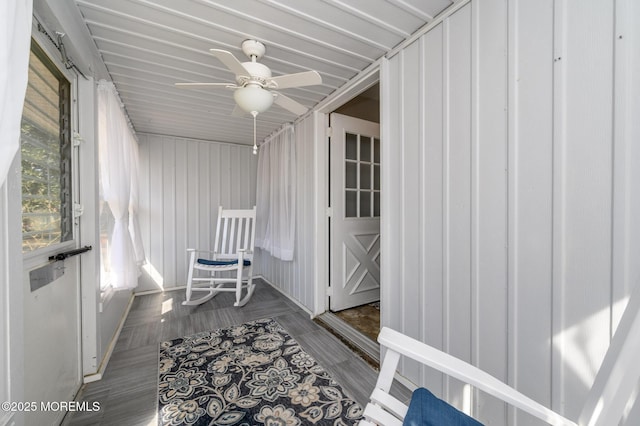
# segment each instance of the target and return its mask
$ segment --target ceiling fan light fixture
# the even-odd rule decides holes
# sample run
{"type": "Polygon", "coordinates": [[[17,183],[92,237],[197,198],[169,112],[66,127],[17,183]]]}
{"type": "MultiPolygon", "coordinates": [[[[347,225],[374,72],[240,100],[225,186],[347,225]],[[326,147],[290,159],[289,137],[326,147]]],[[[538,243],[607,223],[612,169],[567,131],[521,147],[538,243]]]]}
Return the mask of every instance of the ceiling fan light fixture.
{"type": "Polygon", "coordinates": [[[271,106],[273,104],[274,98],[271,92],[258,86],[247,85],[247,86],[236,89],[234,93],[234,98],[238,106],[245,111],[252,114],[253,112],[260,113],[267,111],[271,106]]]}

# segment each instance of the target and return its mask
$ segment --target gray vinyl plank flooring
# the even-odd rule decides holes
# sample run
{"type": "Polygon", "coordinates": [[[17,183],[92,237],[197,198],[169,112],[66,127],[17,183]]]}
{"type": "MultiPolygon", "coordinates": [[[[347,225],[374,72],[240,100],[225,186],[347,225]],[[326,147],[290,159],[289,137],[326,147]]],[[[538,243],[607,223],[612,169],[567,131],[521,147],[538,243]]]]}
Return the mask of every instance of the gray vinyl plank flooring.
{"type": "MultiPolygon", "coordinates": [[[[378,373],[328,331],[314,323],[303,310],[268,284],[258,282],[255,293],[248,304],[241,308],[233,307],[234,296],[230,293],[223,293],[196,308],[183,306],[184,291],[173,291],[135,297],[102,380],[84,385],[78,394],[77,401],[100,402],[100,411],[69,413],[62,424],[69,426],[107,425],[146,426],[157,425],[158,343],[192,334],[229,326],[260,318],[274,318],[342,385],[346,392],[364,407],[375,383],[378,373]]],[[[399,386],[396,395],[403,400],[407,399],[408,391],[399,386]]]]}

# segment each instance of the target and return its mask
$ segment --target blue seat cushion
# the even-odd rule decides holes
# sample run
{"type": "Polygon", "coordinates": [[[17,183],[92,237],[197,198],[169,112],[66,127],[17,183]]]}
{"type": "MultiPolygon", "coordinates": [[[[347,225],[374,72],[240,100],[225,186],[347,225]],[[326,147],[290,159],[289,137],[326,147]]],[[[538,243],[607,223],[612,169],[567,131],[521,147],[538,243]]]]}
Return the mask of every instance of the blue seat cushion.
{"type": "Polygon", "coordinates": [[[438,398],[425,388],[418,388],[413,393],[408,410],[402,425],[419,426],[482,426],[482,424],[438,398]]]}
{"type": "MultiPolygon", "coordinates": [[[[199,258],[198,260],[197,258],[197,263],[205,265],[214,266],[226,266],[233,265],[238,263],[238,260],[224,260],[226,261],[212,260],[199,258]]],[[[247,259],[243,260],[243,266],[247,266],[251,265],[251,261],[247,259]]]]}

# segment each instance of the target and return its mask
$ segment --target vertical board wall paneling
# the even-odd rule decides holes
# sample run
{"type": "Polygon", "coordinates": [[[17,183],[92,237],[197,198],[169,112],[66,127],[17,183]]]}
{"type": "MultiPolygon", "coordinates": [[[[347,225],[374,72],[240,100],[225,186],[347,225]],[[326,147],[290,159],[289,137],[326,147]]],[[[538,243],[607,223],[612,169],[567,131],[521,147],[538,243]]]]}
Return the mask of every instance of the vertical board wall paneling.
{"type": "MultiPolygon", "coordinates": [[[[446,228],[447,242],[446,267],[448,271],[445,291],[448,293],[446,311],[446,334],[445,338],[446,350],[451,354],[465,361],[471,361],[471,174],[471,5],[466,5],[445,21],[446,70],[448,77],[445,95],[447,97],[446,122],[447,129],[446,154],[447,172],[445,185],[448,223],[446,228]]],[[[460,408],[468,408],[469,389],[456,381],[449,379],[447,393],[448,401],[460,408]]]]}
{"type": "Polygon", "coordinates": [[[147,259],[147,263],[137,291],[167,289],[186,285],[187,266],[186,248],[210,249],[213,243],[218,206],[222,204],[225,208],[251,208],[255,203],[255,178],[256,158],[251,152],[251,147],[146,134],[140,134],[141,176],[141,224],[147,259]]]}
{"type": "Polygon", "coordinates": [[[398,288],[405,284],[400,280],[401,270],[398,265],[402,265],[401,243],[402,239],[400,223],[401,219],[401,211],[397,206],[401,206],[402,158],[400,154],[402,116],[401,78],[402,52],[382,64],[381,71],[381,116],[390,118],[381,122],[381,159],[385,160],[381,164],[381,297],[381,324],[397,330],[402,330],[402,302],[398,288]]]}
{"type": "MultiPolygon", "coordinates": [[[[171,283],[177,282],[176,269],[176,263],[177,253],[176,248],[177,244],[176,221],[176,168],[176,141],[165,139],[161,141],[163,158],[162,159],[162,196],[163,230],[168,230],[176,237],[172,240],[165,237],[162,244],[163,258],[163,275],[164,281],[171,283]]],[[[166,236],[166,231],[160,234],[166,236]]]]}
{"type": "MultiPolygon", "coordinates": [[[[614,112],[614,172],[613,225],[612,324],[613,331],[617,327],[631,289],[640,282],[640,240],[640,193],[637,189],[640,176],[640,122],[637,118],[640,108],[640,32],[637,22],[640,17],[640,2],[629,0],[617,0],[615,4],[616,19],[614,37],[614,112]]],[[[638,423],[640,418],[640,398],[637,398],[623,424],[631,426],[638,423]]],[[[640,394],[640,388],[635,390],[640,394]]]]}
{"type": "MultiPolygon", "coordinates": [[[[420,217],[422,213],[421,208],[422,191],[421,182],[422,168],[420,162],[422,146],[420,118],[422,108],[404,108],[402,118],[402,142],[399,148],[402,159],[402,170],[403,168],[401,199],[402,204],[401,233],[403,237],[401,263],[398,264],[400,283],[398,290],[401,294],[402,311],[415,313],[412,317],[404,316],[402,326],[404,333],[415,338],[420,338],[423,321],[420,305],[422,286],[410,284],[415,282],[419,283],[423,282],[420,265],[421,247],[419,240],[410,236],[422,233],[420,217]]],[[[421,42],[414,42],[402,54],[403,59],[401,81],[405,83],[402,86],[402,96],[405,101],[417,106],[421,105],[422,86],[420,76],[422,70],[420,52],[421,42]]],[[[404,374],[411,377],[418,376],[420,369],[418,363],[405,360],[403,368],[404,374]]]]}
{"type": "MultiPolygon", "coordinates": [[[[553,107],[553,63],[550,59],[553,54],[553,0],[542,0],[536,3],[518,0],[510,7],[509,92],[509,264],[510,299],[509,365],[511,382],[520,391],[546,406],[551,406],[551,359],[549,346],[551,341],[552,265],[552,227],[553,107]]],[[[528,416],[513,411],[510,424],[526,425],[543,424],[528,416]]]]}
{"type": "Polygon", "coordinates": [[[139,156],[139,222],[141,237],[145,251],[146,262],[142,269],[142,274],[138,280],[138,285],[146,285],[153,280],[151,276],[149,263],[150,231],[149,214],[150,202],[149,200],[150,192],[144,188],[149,188],[150,175],[149,168],[149,153],[147,135],[142,134],[138,134],[139,156]]]}
{"type": "MultiPolygon", "coordinates": [[[[474,364],[503,381],[507,382],[508,294],[507,271],[507,63],[507,3],[501,0],[484,0],[472,4],[472,102],[471,192],[472,196],[471,239],[471,297],[472,359],[474,364]]],[[[473,392],[474,413],[490,424],[506,424],[506,405],[480,392],[473,392]]]]}
{"type": "Polygon", "coordinates": [[[311,312],[315,310],[315,301],[314,297],[316,282],[314,276],[314,243],[313,239],[314,231],[314,180],[312,171],[314,167],[315,115],[311,115],[295,125],[294,131],[295,137],[296,166],[293,172],[296,180],[296,218],[294,259],[290,261],[282,261],[271,256],[266,252],[258,249],[255,273],[261,275],[282,292],[299,303],[311,312]]]}
{"type": "MultiPolygon", "coordinates": [[[[444,125],[443,116],[443,66],[444,62],[443,41],[443,25],[442,23],[423,36],[423,52],[422,52],[424,76],[421,80],[423,85],[423,119],[419,120],[422,124],[422,158],[423,180],[422,185],[424,193],[422,200],[422,242],[424,246],[422,253],[422,307],[424,314],[422,336],[422,340],[439,349],[443,349],[443,272],[443,172],[443,129],[444,125]]],[[[441,398],[443,394],[443,375],[425,367],[422,377],[423,383],[429,383],[429,389],[441,398]]]]}
{"type": "MultiPolygon", "coordinates": [[[[187,190],[176,191],[174,199],[176,208],[175,223],[175,245],[176,273],[175,282],[178,283],[186,282],[184,277],[186,277],[188,272],[187,257],[186,249],[188,248],[188,231],[187,216],[184,211],[187,205],[187,190]]],[[[180,138],[175,141],[175,188],[187,188],[188,155],[186,142],[180,138]]]]}
{"type": "MultiPolygon", "coordinates": [[[[575,2],[546,0],[534,3],[517,0],[511,2],[473,1],[422,36],[419,52],[411,45],[381,63],[381,99],[384,148],[382,220],[383,250],[382,324],[413,334],[420,320],[422,339],[476,365],[509,382],[534,399],[576,419],[632,287],[640,281],[640,196],[636,190],[640,175],[640,65],[640,32],[633,23],[640,17],[640,4],[631,0],[575,2]],[[410,309],[407,295],[418,295],[424,300],[424,317],[410,309]],[[416,72],[418,68],[419,97],[405,89],[416,72]],[[410,270],[415,249],[420,253],[420,271],[410,270]],[[413,169],[416,138],[422,173],[413,169]],[[418,230],[422,238],[417,249],[407,236],[418,230]],[[409,114],[420,110],[418,135],[409,114]],[[418,222],[406,208],[422,209],[418,222]],[[407,269],[402,280],[398,264],[407,269]]],[[[511,411],[509,417],[502,406],[479,393],[471,409],[479,420],[493,424],[540,425],[530,417],[511,411]]],[[[445,379],[443,397],[463,409],[468,401],[464,387],[445,379]]],[[[418,376],[407,364],[400,373],[423,385],[439,387],[438,375],[425,372],[418,376]]],[[[636,404],[625,424],[637,424],[640,404],[636,404]]]]}
{"type": "Polygon", "coordinates": [[[189,143],[185,140],[185,147],[187,151],[187,185],[186,189],[187,195],[187,204],[184,206],[187,218],[187,247],[191,248],[200,247],[204,247],[204,243],[200,244],[200,234],[198,230],[198,216],[199,194],[198,163],[198,142],[189,143]]]}
{"type": "MultiPolygon", "coordinates": [[[[198,187],[197,200],[197,204],[188,207],[197,209],[199,242],[196,248],[207,250],[212,250],[212,240],[216,229],[212,229],[212,218],[217,216],[216,211],[211,204],[211,199],[212,189],[210,179],[210,173],[215,165],[210,165],[209,151],[210,145],[208,142],[198,142],[197,147],[198,156],[197,171],[198,187]]],[[[221,180],[226,181],[229,173],[228,169],[225,166],[221,171],[222,175],[221,180]]],[[[231,162],[228,146],[224,145],[224,154],[231,162]]],[[[230,206],[230,197],[226,197],[221,201],[223,205],[230,206]]],[[[230,189],[229,185],[224,185],[219,191],[226,190],[230,195],[230,189]]]]}
{"type": "Polygon", "coordinates": [[[617,302],[626,298],[640,279],[640,266],[637,261],[640,257],[640,220],[638,220],[640,209],[640,192],[636,189],[640,178],[640,123],[637,113],[640,109],[640,51],[640,27],[636,24],[640,16],[640,2],[632,0],[618,0],[616,4],[615,55],[615,84],[614,151],[615,155],[614,164],[617,172],[614,176],[615,187],[614,202],[615,221],[614,234],[614,287],[613,291],[614,311],[613,315],[614,327],[617,325],[625,305],[617,302]]]}
{"type": "Polygon", "coordinates": [[[586,8],[584,3],[565,2],[556,8],[555,55],[554,79],[557,83],[555,97],[554,172],[554,268],[553,359],[554,371],[552,376],[553,396],[553,407],[571,418],[577,418],[587,391],[591,385],[609,342],[611,306],[612,192],[613,40],[614,6],[612,2],[592,0],[586,8]]]}
{"type": "MultiPolygon", "coordinates": [[[[164,176],[162,171],[163,159],[163,146],[162,139],[155,141],[150,141],[147,137],[147,142],[149,145],[148,153],[149,163],[148,169],[149,173],[149,189],[140,188],[140,192],[148,192],[147,198],[149,202],[149,206],[145,209],[149,214],[148,218],[149,230],[149,245],[145,247],[147,262],[151,267],[153,272],[153,281],[156,287],[151,288],[155,290],[158,286],[164,288],[165,284],[164,275],[164,245],[166,239],[163,232],[158,232],[158,230],[163,230],[164,220],[163,188],[164,176]]],[[[142,222],[145,218],[140,218],[142,222]]]]}

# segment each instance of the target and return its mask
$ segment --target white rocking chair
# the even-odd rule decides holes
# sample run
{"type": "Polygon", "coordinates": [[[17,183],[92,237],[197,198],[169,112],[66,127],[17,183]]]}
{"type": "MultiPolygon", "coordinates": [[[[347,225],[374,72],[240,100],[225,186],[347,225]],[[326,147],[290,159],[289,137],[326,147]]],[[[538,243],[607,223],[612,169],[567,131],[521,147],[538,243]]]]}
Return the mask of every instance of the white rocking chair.
{"type": "Polygon", "coordinates": [[[473,366],[423,343],[386,327],[381,330],[378,340],[387,350],[382,363],[378,379],[364,412],[364,419],[359,425],[402,425],[404,420],[411,425],[430,424],[447,425],[447,420],[439,420],[434,423],[423,423],[420,416],[426,414],[426,408],[446,412],[439,418],[454,419],[455,424],[475,424],[473,420],[437,398],[424,389],[415,392],[409,407],[389,394],[400,356],[405,356],[471,385],[554,426],[610,426],[619,424],[628,402],[634,394],[640,375],[640,285],[637,285],[632,294],[578,419],[574,422],[562,416],[529,398],[495,378],[473,366]],[[429,401],[424,401],[426,394],[429,401]],[[417,411],[418,419],[414,417],[417,411]]]}
{"type": "Polygon", "coordinates": [[[221,292],[235,292],[236,299],[234,306],[239,307],[244,306],[249,300],[254,292],[255,284],[253,284],[253,260],[255,233],[256,206],[248,210],[225,210],[219,206],[214,247],[214,251],[206,251],[189,248],[189,267],[186,294],[186,300],[181,304],[186,305],[199,305],[214,297],[221,292]],[[195,300],[191,298],[194,292],[206,292],[204,296],[195,300]],[[229,271],[236,271],[235,277],[229,275],[220,277],[220,274],[229,271]],[[199,257],[199,253],[208,253],[207,257],[199,257]],[[223,287],[228,283],[234,283],[234,287],[223,287]],[[242,297],[242,289],[246,289],[246,295],[242,297]],[[197,286],[205,284],[204,288],[197,286]],[[194,271],[204,271],[199,273],[194,271]],[[246,270],[246,275],[242,275],[246,270]]]}

